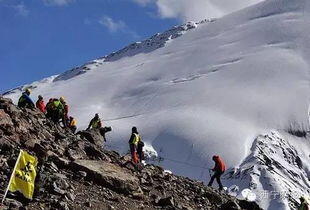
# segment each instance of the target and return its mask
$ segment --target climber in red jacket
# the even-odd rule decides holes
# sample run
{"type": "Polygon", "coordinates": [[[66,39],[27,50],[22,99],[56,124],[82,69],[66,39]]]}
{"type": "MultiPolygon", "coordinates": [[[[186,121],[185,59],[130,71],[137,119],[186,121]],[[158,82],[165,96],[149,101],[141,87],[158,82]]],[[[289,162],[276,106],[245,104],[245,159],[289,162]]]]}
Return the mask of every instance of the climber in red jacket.
{"type": "Polygon", "coordinates": [[[226,169],[225,163],[224,162],[219,156],[215,155],[214,154],[213,158],[212,158],[215,163],[215,167],[211,170],[215,172],[214,173],[208,185],[208,186],[212,186],[214,179],[216,179],[218,183],[219,187],[219,190],[223,190],[223,186],[221,182],[221,177],[224,173],[226,169]]]}
{"type": "Polygon", "coordinates": [[[40,95],[39,94],[38,99],[36,103],[36,107],[42,112],[45,113],[46,111],[46,107],[42,96],[40,95]]]}

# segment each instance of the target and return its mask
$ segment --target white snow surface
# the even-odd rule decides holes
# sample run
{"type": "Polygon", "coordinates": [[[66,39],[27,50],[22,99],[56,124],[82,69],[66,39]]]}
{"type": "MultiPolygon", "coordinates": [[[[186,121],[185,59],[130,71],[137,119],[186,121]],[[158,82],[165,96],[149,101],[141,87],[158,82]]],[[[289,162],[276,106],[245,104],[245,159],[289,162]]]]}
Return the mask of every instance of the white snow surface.
{"type": "MultiPolygon", "coordinates": [[[[215,154],[222,156],[230,170],[223,182],[228,186],[235,184],[241,189],[249,188],[259,195],[264,190],[305,194],[309,193],[310,164],[310,138],[299,138],[286,134],[285,130],[289,128],[309,130],[308,111],[309,105],[310,17],[310,2],[306,0],[266,0],[266,1],[216,20],[203,21],[199,24],[189,23],[154,36],[142,42],[133,44],[116,53],[95,60],[61,75],[31,84],[33,98],[40,94],[44,96],[46,101],[52,97],[65,96],[70,106],[70,114],[76,118],[80,129],[84,129],[95,113],[99,113],[105,124],[113,127],[113,132],[108,135],[108,146],[121,152],[125,152],[129,149],[127,144],[132,126],[137,126],[146,144],[151,156],[158,155],[160,165],[174,173],[206,181],[209,177],[205,169],[214,166],[211,157],[215,154]],[[259,158],[271,158],[272,167],[259,158]],[[295,165],[298,158],[303,162],[302,167],[295,165]],[[237,175],[251,167],[242,177],[237,175]],[[262,153],[258,148],[259,143],[263,145],[262,153]]],[[[292,195],[281,198],[274,198],[257,199],[263,208],[271,210],[291,208],[299,197],[292,195]]],[[[5,94],[16,102],[21,93],[21,87],[5,94]]]]}

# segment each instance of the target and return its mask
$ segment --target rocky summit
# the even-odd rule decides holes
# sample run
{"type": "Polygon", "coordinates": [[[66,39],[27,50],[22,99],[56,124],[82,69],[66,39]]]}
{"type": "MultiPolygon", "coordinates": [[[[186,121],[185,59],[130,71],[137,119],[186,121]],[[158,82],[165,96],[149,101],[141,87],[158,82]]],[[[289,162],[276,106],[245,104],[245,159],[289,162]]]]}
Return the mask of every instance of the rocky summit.
{"type": "Polygon", "coordinates": [[[14,105],[10,99],[0,97],[0,188],[1,200],[7,186],[19,152],[22,148],[39,159],[33,200],[27,200],[17,193],[9,193],[4,203],[0,208],[5,209],[118,209],[122,210],[129,209],[247,209],[260,209],[256,203],[237,199],[212,188],[204,186],[202,182],[197,181],[167,173],[160,167],[153,165],[137,166],[132,164],[129,156],[122,156],[116,152],[104,149],[102,136],[95,130],[79,132],[75,135],[46,118],[44,114],[36,110],[26,109],[21,110],[14,105]]]}

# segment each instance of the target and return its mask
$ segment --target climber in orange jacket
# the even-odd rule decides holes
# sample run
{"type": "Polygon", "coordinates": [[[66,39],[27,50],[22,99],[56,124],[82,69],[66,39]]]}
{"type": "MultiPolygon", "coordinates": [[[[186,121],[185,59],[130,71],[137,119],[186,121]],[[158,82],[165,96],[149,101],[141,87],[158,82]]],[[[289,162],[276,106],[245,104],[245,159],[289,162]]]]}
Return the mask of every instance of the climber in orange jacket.
{"type": "Polygon", "coordinates": [[[42,112],[45,113],[46,111],[46,107],[42,96],[40,95],[39,94],[38,99],[36,103],[36,107],[42,112]]]}
{"type": "Polygon", "coordinates": [[[74,133],[76,132],[77,128],[77,121],[71,116],[70,115],[69,120],[68,126],[70,130],[74,133]]]}
{"type": "Polygon", "coordinates": [[[219,187],[219,190],[223,190],[223,186],[221,182],[221,177],[224,173],[226,169],[225,163],[224,162],[219,156],[215,155],[214,154],[213,158],[212,158],[215,163],[215,167],[211,170],[215,172],[214,173],[208,185],[208,186],[212,186],[214,179],[216,179],[218,183],[219,187]]]}

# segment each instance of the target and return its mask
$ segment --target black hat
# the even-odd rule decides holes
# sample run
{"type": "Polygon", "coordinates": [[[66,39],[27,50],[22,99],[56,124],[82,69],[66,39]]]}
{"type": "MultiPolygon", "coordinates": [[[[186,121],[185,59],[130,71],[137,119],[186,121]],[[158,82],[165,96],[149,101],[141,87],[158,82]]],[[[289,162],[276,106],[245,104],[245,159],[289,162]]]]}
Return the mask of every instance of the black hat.
{"type": "Polygon", "coordinates": [[[132,133],[138,133],[137,129],[134,125],[134,127],[132,127],[132,133]]]}

